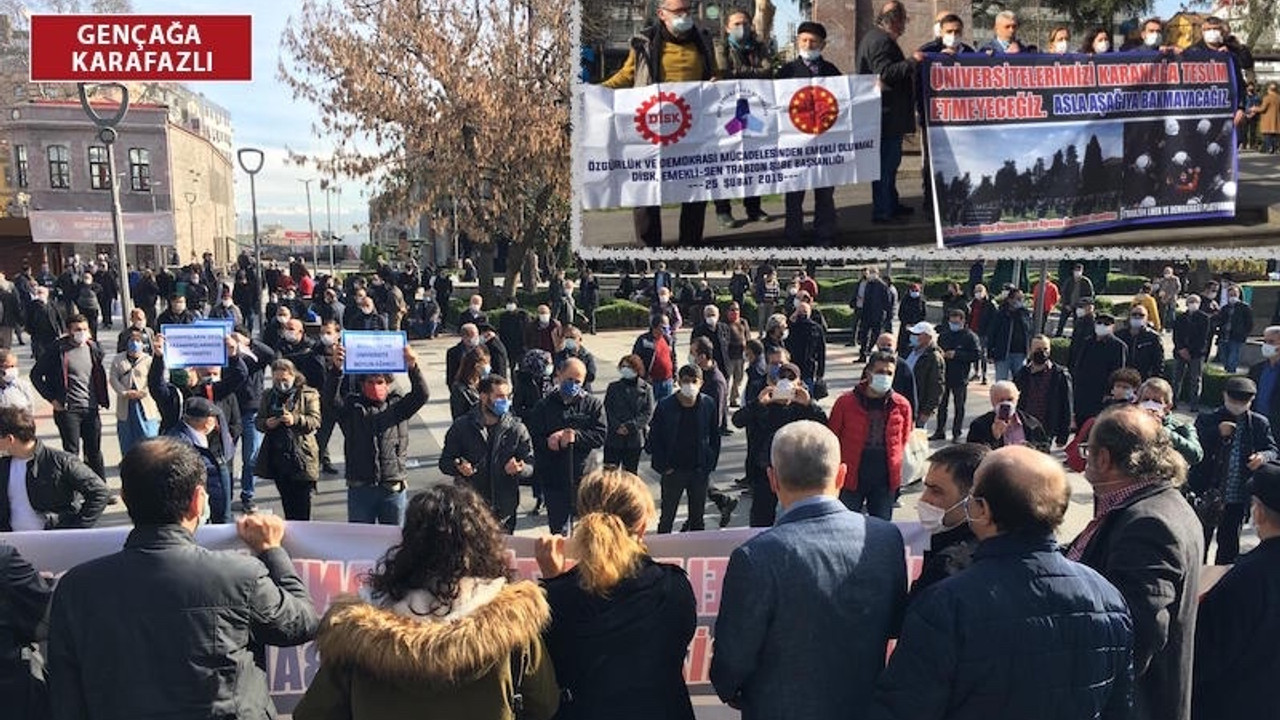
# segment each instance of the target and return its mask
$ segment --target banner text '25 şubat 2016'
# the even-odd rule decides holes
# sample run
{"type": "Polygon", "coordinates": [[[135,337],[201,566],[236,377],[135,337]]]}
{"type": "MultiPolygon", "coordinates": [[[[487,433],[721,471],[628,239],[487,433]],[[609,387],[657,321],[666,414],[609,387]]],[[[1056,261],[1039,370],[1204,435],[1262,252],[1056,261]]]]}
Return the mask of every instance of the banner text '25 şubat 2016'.
{"type": "Polygon", "coordinates": [[[1186,53],[1179,55],[1124,53],[1089,56],[1028,55],[933,57],[920,68],[921,106],[927,129],[934,204],[940,243],[949,246],[1053,237],[1149,223],[1235,217],[1238,174],[1234,117],[1238,98],[1232,57],[1225,53],[1186,53]]]}

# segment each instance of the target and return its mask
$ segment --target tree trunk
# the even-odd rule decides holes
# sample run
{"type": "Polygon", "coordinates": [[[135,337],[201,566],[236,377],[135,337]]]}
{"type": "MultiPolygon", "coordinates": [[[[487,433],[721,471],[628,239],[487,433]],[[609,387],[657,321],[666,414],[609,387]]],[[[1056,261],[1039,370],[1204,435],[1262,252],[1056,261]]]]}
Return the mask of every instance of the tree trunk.
{"type": "Polygon", "coordinates": [[[478,292],[485,300],[486,305],[495,305],[493,301],[495,248],[492,242],[487,242],[476,246],[477,252],[477,258],[478,292]]]}

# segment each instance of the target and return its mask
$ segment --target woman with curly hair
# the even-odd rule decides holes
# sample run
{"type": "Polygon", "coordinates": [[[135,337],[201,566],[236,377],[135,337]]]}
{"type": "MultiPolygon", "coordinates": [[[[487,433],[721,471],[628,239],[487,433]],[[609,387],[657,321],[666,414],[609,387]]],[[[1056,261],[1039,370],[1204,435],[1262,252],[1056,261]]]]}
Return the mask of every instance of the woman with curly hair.
{"type": "Polygon", "coordinates": [[[567,543],[563,537],[549,536],[538,541],[537,556],[553,618],[544,636],[563,692],[557,720],[608,718],[612,720],[693,720],[694,714],[682,671],[685,655],[696,626],[695,597],[687,575],[681,567],[653,561],[642,539],[656,513],[652,495],[640,477],[624,470],[608,469],[591,473],[582,480],[578,494],[579,518],[567,543]],[[578,562],[566,572],[566,552],[578,562]]]}
{"type": "Polygon", "coordinates": [[[548,720],[556,711],[560,694],[541,635],[551,616],[543,591],[532,581],[511,582],[501,530],[486,504],[469,488],[441,484],[410,500],[400,543],[389,550],[366,580],[367,597],[336,601],[323,619],[316,639],[322,666],[292,716],[298,720],[363,720],[395,718],[465,718],[473,720],[548,720]]]}
{"type": "Polygon", "coordinates": [[[461,360],[456,377],[450,379],[450,406],[452,419],[455,420],[469,413],[480,401],[478,387],[480,380],[489,375],[491,370],[490,355],[486,347],[478,346],[467,351],[461,360]]]}

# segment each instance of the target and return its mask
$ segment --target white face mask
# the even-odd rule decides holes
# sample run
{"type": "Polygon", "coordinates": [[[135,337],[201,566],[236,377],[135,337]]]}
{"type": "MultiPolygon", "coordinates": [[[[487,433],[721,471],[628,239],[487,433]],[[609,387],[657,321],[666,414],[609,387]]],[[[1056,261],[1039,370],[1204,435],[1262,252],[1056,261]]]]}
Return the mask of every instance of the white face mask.
{"type": "Polygon", "coordinates": [[[1162,38],[1161,33],[1149,33],[1144,36],[1144,44],[1148,47],[1156,47],[1160,45],[1162,38]]]}
{"type": "Polygon", "coordinates": [[[1241,402],[1229,399],[1224,401],[1224,407],[1232,416],[1242,416],[1249,410],[1250,404],[1249,402],[1241,402]]]}
{"type": "Polygon", "coordinates": [[[870,389],[878,395],[883,395],[887,393],[892,389],[893,379],[892,375],[876,374],[871,376],[869,384],[870,389]]]}
{"type": "Polygon", "coordinates": [[[1095,53],[1107,53],[1110,49],[1110,45],[1109,41],[1104,41],[1095,42],[1094,47],[1095,53]]]}
{"type": "Polygon", "coordinates": [[[821,50],[810,49],[808,50],[799,50],[799,56],[807,62],[815,62],[821,58],[821,50]]]}
{"type": "Polygon", "coordinates": [[[332,346],[336,344],[337,340],[337,336],[330,334],[326,334],[321,336],[321,342],[326,346],[332,346]]]}
{"type": "Polygon", "coordinates": [[[482,305],[478,304],[471,304],[470,307],[471,312],[477,314],[481,312],[482,305]]]}
{"type": "Polygon", "coordinates": [[[1066,41],[1060,41],[1053,43],[1053,52],[1059,54],[1063,54],[1067,52],[1068,45],[1066,41]]]}
{"type": "Polygon", "coordinates": [[[506,306],[506,310],[509,311],[514,311],[517,309],[517,305],[514,303],[508,303],[506,306]]]}
{"type": "Polygon", "coordinates": [[[1189,303],[1186,307],[1187,312],[1194,313],[1200,309],[1200,303],[1189,303]]]}
{"type": "Polygon", "coordinates": [[[934,534],[951,529],[944,524],[944,518],[950,511],[965,503],[963,499],[949,508],[944,509],[920,500],[917,505],[917,511],[920,523],[929,533],[934,534]]]}
{"type": "Polygon", "coordinates": [[[673,34],[680,35],[686,33],[692,29],[694,25],[694,20],[686,13],[680,15],[676,15],[670,18],[667,23],[667,27],[673,34]]]}
{"type": "Polygon", "coordinates": [[[1275,356],[1280,350],[1277,346],[1266,343],[1261,344],[1261,353],[1264,358],[1270,358],[1275,356]]]}
{"type": "Polygon", "coordinates": [[[5,384],[12,384],[16,382],[19,375],[19,371],[17,367],[5,368],[3,376],[5,384]]]}
{"type": "Polygon", "coordinates": [[[539,322],[544,325],[549,324],[550,320],[550,314],[540,313],[538,317],[539,322]]]}
{"type": "Polygon", "coordinates": [[[86,331],[78,331],[72,334],[72,339],[76,345],[83,345],[89,340],[89,333],[86,331]]]}
{"type": "Polygon", "coordinates": [[[295,332],[283,332],[283,337],[287,342],[292,343],[297,343],[301,338],[300,334],[295,332]]]}
{"type": "Polygon", "coordinates": [[[223,306],[223,307],[230,308],[233,304],[233,300],[230,298],[225,298],[221,301],[223,306]]]}
{"type": "Polygon", "coordinates": [[[959,45],[960,41],[959,37],[953,33],[949,33],[941,36],[943,46],[947,48],[953,48],[959,45]]]}
{"type": "Polygon", "coordinates": [[[1111,333],[1111,326],[1103,324],[1095,324],[1095,335],[1099,337],[1103,337],[1111,333]]]}
{"type": "Polygon", "coordinates": [[[620,377],[624,380],[634,380],[637,376],[636,372],[630,366],[619,368],[620,377]]]}
{"type": "Polygon", "coordinates": [[[775,386],[773,394],[773,399],[786,400],[790,400],[794,395],[794,383],[789,379],[780,379],[775,386]]]}
{"type": "Polygon", "coordinates": [[[1131,328],[1135,330],[1140,330],[1146,327],[1147,323],[1146,319],[1140,318],[1131,318],[1129,322],[1131,328]]]}
{"type": "Polygon", "coordinates": [[[1214,29],[1209,29],[1203,31],[1203,38],[1206,44],[1211,46],[1220,45],[1222,42],[1222,34],[1220,30],[1214,29]]]}
{"type": "Polygon", "coordinates": [[[686,398],[691,399],[697,397],[699,390],[697,384],[693,383],[682,383],[680,387],[680,393],[686,398]]]}

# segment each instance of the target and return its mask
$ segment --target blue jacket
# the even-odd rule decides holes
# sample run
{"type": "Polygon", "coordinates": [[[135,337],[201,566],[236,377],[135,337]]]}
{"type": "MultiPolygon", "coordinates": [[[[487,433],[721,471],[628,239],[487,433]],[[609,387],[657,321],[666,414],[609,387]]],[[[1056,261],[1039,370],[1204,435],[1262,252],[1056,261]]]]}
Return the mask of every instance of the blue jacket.
{"type": "MultiPolygon", "coordinates": [[[[658,402],[649,425],[647,449],[651,456],[651,467],[661,475],[673,469],[674,457],[679,445],[679,414],[682,409],[678,395],[674,394],[658,402]]],[[[699,393],[697,403],[697,412],[699,460],[699,470],[708,474],[716,470],[721,447],[720,420],[716,402],[706,395],[699,393]]]]}
{"type": "Polygon", "coordinates": [[[1129,718],[1133,687],[1133,626],[1121,593],[1096,571],[1062,557],[1051,537],[1002,534],[979,544],[972,567],[928,589],[909,607],[899,642],[876,689],[870,718],[902,720],[1020,718],[1055,719],[1098,718],[1102,720],[1129,718]]]}
{"type": "Polygon", "coordinates": [[[849,511],[835,499],[825,498],[784,513],[775,527],[754,537],[733,552],[724,578],[710,677],[720,699],[742,707],[742,720],[804,720],[848,717],[865,703],[884,664],[888,640],[896,633],[906,599],[907,583],[903,540],[893,524],[849,511]]]}

